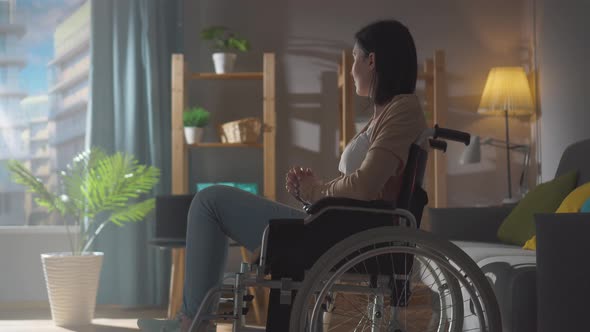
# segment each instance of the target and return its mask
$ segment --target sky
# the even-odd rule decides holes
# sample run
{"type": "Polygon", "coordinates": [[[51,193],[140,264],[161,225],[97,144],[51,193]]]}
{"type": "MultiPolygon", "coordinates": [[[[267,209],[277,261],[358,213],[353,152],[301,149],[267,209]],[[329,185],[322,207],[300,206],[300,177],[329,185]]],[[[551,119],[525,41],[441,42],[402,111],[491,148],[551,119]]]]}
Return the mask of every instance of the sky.
{"type": "Polygon", "coordinates": [[[27,65],[20,73],[21,81],[24,85],[23,87],[29,96],[43,94],[47,93],[48,87],[48,75],[49,71],[47,65],[53,57],[53,34],[58,24],[74,10],[80,6],[85,0],[16,0],[17,14],[17,20],[26,25],[26,33],[20,41],[20,44],[26,54],[27,60],[27,65]]]}

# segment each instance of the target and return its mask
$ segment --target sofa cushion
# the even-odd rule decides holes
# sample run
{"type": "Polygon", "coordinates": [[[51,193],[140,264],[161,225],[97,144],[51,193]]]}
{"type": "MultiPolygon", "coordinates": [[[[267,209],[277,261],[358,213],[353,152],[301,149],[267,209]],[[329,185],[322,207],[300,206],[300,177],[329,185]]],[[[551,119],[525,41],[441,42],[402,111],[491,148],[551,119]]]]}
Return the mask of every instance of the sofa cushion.
{"type": "Polygon", "coordinates": [[[586,200],[590,198],[590,182],[582,185],[576,188],[570,193],[567,196],[562,202],[556,212],[557,213],[575,213],[579,212],[583,205],[586,200]]]}
{"type": "MultiPolygon", "coordinates": [[[[556,213],[573,213],[582,212],[581,210],[587,200],[590,201],[590,182],[578,187],[571,192],[562,202],[559,207],[556,211],[556,213]]],[[[523,249],[536,250],[536,236],[534,235],[527,241],[523,247],[523,249]]]]}
{"type": "Polygon", "coordinates": [[[575,187],[577,179],[577,171],[572,171],[550,181],[537,186],[524,197],[508,216],[501,225],[497,233],[498,237],[502,242],[521,246],[535,234],[534,217],[534,213],[548,213],[555,212],[563,200],[575,187]]]}
{"type": "Polygon", "coordinates": [[[487,258],[501,256],[525,256],[534,258],[537,254],[533,251],[525,250],[518,246],[506,244],[462,241],[451,241],[465,252],[479,265],[479,262],[487,258]]]}
{"type": "Polygon", "coordinates": [[[536,235],[533,235],[530,239],[526,241],[523,247],[523,249],[530,250],[536,250],[536,235]]]}

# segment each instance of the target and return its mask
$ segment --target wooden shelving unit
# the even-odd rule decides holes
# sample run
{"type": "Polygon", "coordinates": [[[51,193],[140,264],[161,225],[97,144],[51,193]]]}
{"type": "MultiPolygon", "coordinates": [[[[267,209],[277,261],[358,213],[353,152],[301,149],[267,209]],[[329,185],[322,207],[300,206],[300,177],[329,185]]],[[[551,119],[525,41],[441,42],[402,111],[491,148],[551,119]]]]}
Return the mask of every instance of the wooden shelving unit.
{"type": "MultiPolygon", "coordinates": [[[[261,72],[240,72],[223,74],[207,73],[192,73],[188,72],[189,67],[182,54],[173,54],[172,61],[172,194],[189,194],[189,172],[188,165],[190,151],[204,148],[263,148],[263,194],[267,199],[275,200],[276,194],[275,140],[276,136],[275,91],[275,53],[263,53],[263,67],[261,72]],[[262,106],[262,143],[250,144],[235,144],[216,142],[206,142],[188,145],[184,137],[182,116],[186,106],[187,97],[186,92],[188,83],[196,80],[262,80],[263,91],[262,106]]],[[[168,312],[168,317],[174,317],[179,310],[182,302],[182,291],[184,276],[184,265],[185,253],[184,248],[173,249],[172,256],[172,271],[168,312]]],[[[242,253],[244,256],[246,250],[242,249],[242,253]]]]}
{"type": "Polygon", "coordinates": [[[228,73],[224,74],[208,73],[197,73],[191,74],[190,78],[197,80],[239,80],[258,80],[264,78],[264,72],[243,72],[241,73],[228,73]]]}

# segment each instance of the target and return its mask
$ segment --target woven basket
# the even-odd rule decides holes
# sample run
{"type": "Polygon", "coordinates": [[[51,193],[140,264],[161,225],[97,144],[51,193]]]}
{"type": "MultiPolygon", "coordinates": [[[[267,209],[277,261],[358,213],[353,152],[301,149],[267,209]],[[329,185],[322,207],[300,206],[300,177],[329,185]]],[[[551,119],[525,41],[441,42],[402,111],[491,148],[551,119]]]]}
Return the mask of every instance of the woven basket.
{"type": "Polygon", "coordinates": [[[225,123],[220,126],[220,134],[222,143],[255,143],[257,142],[261,132],[261,123],[259,119],[255,118],[246,118],[234,121],[225,123]]]}
{"type": "Polygon", "coordinates": [[[94,317],[98,285],[103,258],[103,252],[91,252],[80,256],[72,256],[71,253],[55,253],[41,254],[43,269],[45,277],[53,322],[58,326],[70,326],[89,325],[94,317]]]}

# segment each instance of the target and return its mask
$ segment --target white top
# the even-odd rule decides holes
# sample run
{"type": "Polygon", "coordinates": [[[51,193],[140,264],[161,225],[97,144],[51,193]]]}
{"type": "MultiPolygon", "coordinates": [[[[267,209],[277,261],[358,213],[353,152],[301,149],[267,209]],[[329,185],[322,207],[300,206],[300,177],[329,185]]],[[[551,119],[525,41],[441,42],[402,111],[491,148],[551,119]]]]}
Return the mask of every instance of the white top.
{"type": "Polygon", "coordinates": [[[338,168],[340,172],[346,175],[349,175],[353,173],[358,169],[359,169],[370,147],[370,138],[373,131],[373,122],[367,129],[367,130],[361,133],[346,146],[341,156],[338,168]]]}

